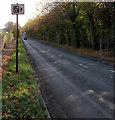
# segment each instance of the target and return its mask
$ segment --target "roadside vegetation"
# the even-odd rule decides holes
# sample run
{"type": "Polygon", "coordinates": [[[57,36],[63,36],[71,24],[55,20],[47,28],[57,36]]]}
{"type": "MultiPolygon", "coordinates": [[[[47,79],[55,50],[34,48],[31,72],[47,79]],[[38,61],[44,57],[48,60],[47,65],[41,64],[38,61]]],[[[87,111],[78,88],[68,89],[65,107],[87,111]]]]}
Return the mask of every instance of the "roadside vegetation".
{"type": "Polygon", "coordinates": [[[2,115],[3,119],[35,119],[39,120],[45,118],[46,118],[45,108],[43,106],[42,99],[39,91],[39,87],[36,80],[34,76],[34,73],[31,67],[28,62],[26,54],[22,43],[20,39],[19,44],[19,73],[16,73],[15,70],[15,50],[14,52],[11,59],[10,64],[9,62],[7,69],[3,72],[2,93],[3,97],[2,98],[2,115]]]}
{"type": "Polygon", "coordinates": [[[35,18],[28,21],[23,28],[23,31],[26,31],[29,36],[35,39],[42,40],[52,43],[55,43],[59,45],[66,46],[66,47],[75,49],[76,52],[83,51],[81,52],[85,54],[87,50],[89,54],[94,56],[94,51],[97,51],[95,56],[100,56],[104,55],[103,59],[108,57],[107,56],[113,61],[115,48],[115,2],[112,3],[108,2],[87,2],[89,3],[81,2],[77,2],[79,3],[73,2],[54,2],[46,5],[43,9],[42,15],[39,15],[35,18]]]}
{"type": "Polygon", "coordinates": [[[8,48],[12,43],[12,42],[16,41],[15,40],[12,33],[8,33],[4,32],[5,33],[1,33],[1,42],[2,46],[1,44],[1,50],[8,48]]]}
{"type": "MultiPolygon", "coordinates": [[[[9,49],[9,46],[13,44],[15,44],[16,32],[16,24],[10,21],[5,24],[5,28],[4,28],[3,32],[0,32],[0,41],[1,45],[0,43],[0,49],[1,51],[5,49],[9,49]]],[[[19,24],[19,29],[18,33],[20,34],[21,28],[19,24]]]]}

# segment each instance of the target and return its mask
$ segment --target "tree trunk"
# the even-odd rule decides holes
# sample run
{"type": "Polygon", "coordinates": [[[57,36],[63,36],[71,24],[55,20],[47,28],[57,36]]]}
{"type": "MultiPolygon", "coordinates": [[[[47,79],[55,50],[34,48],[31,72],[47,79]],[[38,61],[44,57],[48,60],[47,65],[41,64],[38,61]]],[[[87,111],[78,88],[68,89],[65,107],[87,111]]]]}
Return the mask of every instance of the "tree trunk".
{"type": "Polygon", "coordinates": [[[107,55],[109,55],[109,39],[107,39],[107,55]]]}
{"type": "Polygon", "coordinates": [[[82,46],[80,45],[80,41],[78,35],[79,37],[78,32],[76,26],[76,22],[77,24],[76,19],[79,14],[79,10],[80,10],[79,8],[76,12],[76,5],[78,4],[74,3],[72,6],[72,12],[73,14],[71,16],[71,20],[73,23],[73,38],[74,36],[73,41],[74,44],[73,44],[75,48],[82,46]]]}
{"type": "Polygon", "coordinates": [[[77,47],[79,48],[81,46],[80,43],[79,37],[78,33],[79,33],[77,30],[75,23],[73,26],[73,30],[75,35],[74,47],[78,48],[77,47]]]}
{"type": "Polygon", "coordinates": [[[91,12],[87,12],[87,15],[89,20],[89,24],[91,35],[92,46],[92,50],[95,50],[97,46],[97,43],[95,33],[95,28],[93,18],[93,13],[91,12]]]}

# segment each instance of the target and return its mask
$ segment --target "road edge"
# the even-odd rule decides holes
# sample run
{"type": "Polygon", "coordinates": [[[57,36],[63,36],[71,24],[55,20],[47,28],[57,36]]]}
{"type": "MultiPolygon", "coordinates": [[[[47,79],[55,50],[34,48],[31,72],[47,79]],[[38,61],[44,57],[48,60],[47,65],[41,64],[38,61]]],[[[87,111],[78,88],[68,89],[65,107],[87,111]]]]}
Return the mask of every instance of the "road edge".
{"type": "MultiPolygon", "coordinates": [[[[26,52],[26,53],[28,60],[29,64],[31,65],[34,72],[35,77],[38,83],[39,80],[37,80],[38,76],[36,73],[35,67],[34,66],[32,62],[33,61],[30,54],[29,54],[27,49],[25,45],[23,39],[22,41],[23,45],[26,52]]],[[[42,90],[39,88],[40,91],[39,91],[42,99],[43,105],[46,111],[46,115],[48,119],[51,119],[51,117],[50,113],[48,109],[47,103],[45,101],[43,93],[42,95],[42,90]]]]}
{"type": "Polygon", "coordinates": [[[92,56],[90,56],[83,54],[72,51],[59,47],[49,44],[51,43],[46,43],[38,40],[34,40],[36,41],[46,45],[48,45],[52,47],[57,49],[62,50],[67,53],[70,53],[74,55],[82,57],[93,60],[99,62],[100,62],[107,65],[112,66],[112,67],[115,66],[115,63],[111,61],[105,60],[104,59],[92,56]]]}

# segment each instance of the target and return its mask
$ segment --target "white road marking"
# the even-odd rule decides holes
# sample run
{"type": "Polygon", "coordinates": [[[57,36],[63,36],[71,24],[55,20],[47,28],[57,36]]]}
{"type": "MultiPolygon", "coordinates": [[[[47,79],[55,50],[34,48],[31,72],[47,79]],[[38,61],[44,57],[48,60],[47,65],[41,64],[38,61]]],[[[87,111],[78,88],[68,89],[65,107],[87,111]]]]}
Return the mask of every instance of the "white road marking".
{"type": "Polygon", "coordinates": [[[53,57],[55,56],[50,56],[53,57]]]}
{"type": "Polygon", "coordinates": [[[88,69],[88,67],[82,64],[79,64],[80,66],[85,68],[88,69]]]}
{"type": "Polygon", "coordinates": [[[114,76],[110,76],[111,80],[113,77],[114,76]]]}
{"type": "Polygon", "coordinates": [[[113,70],[109,70],[114,73],[115,73],[115,71],[113,70]]]}
{"type": "Polygon", "coordinates": [[[95,63],[91,63],[90,65],[95,65],[95,63]]]}
{"type": "Polygon", "coordinates": [[[54,62],[55,64],[59,62],[57,61],[54,62]]]}
{"type": "Polygon", "coordinates": [[[101,96],[99,99],[99,101],[104,102],[104,100],[101,96]]]}
{"type": "Polygon", "coordinates": [[[61,57],[62,57],[62,55],[58,55],[61,57]]]}

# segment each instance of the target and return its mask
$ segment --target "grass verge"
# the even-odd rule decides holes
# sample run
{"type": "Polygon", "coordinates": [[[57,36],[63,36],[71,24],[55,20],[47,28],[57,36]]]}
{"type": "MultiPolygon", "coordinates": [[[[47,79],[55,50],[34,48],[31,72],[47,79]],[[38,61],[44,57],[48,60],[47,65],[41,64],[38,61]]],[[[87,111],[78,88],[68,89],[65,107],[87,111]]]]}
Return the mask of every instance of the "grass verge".
{"type": "Polygon", "coordinates": [[[29,65],[25,51],[22,43],[20,39],[19,44],[19,73],[16,74],[15,69],[15,50],[12,56],[12,59],[9,64],[5,72],[4,71],[2,86],[2,118],[5,119],[29,119],[31,118],[39,120],[45,118],[46,118],[45,108],[44,108],[42,103],[42,99],[40,95],[39,88],[36,80],[34,76],[34,73],[31,66],[29,65]]]}

